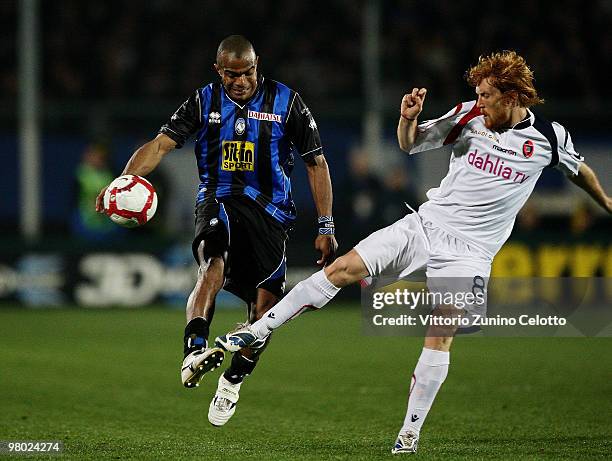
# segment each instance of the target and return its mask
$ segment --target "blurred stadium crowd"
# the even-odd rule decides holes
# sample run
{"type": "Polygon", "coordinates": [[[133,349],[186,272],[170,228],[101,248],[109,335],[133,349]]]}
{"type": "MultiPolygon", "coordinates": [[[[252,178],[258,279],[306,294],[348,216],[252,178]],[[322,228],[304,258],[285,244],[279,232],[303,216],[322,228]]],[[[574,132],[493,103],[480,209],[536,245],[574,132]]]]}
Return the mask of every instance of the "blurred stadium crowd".
{"type": "MultiPolygon", "coordinates": [[[[358,237],[393,221],[405,212],[403,201],[416,208],[424,199],[424,191],[440,178],[422,179],[429,172],[397,153],[387,170],[380,170],[360,144],[364,89],[363,29],[365,1],[287,2],[274,0],[220,2],[193,0],[145,0],[92,2],[65,0],[40,3],[43,118],[43,157],[62,160],[45,165],[46,179],[74,184],[63,193],[45,186],[45,223],[51,229],[67,228],[75,203],[89,204],[76,190],[88,145],[101,139],[109,145],[108,174],[117,174],[135,146],[154,134],[158,127],[194,89],[217,78],[212,68],[217,43],[229,33],[242,33],[251,39],[259,53],[261,73],[290,85],[302,94],[316,116],[331,157],[338,214],[344,214],[344,222],[354,222],[358,237]],[[70,140],[56,136],[69,133],[70,140]]],[[[593,1],[561,0],[551,6],[548,2],[506,1],[481,4],[449,0],[415,1],[381,0],[379,37],[385,133],[392,147],[398,103],[408,85],[427,86],[430,116],[460,100],[473,99],[473,91],[461,77],[479,55],[498,49],[514,48],[525,56],[535,72],[537,88],[548,103],[541,110],[550,110],[572,130],[582,130],[574,138],[600,139],[605,151],[608,147],[612,93],[608,80],[612,72],[612,0],[593,1]]],[[[0,101],[9,101],[0,112],[4,130],[17,126],[14,105],[18,93],[16,0],[0,1],[0,24],[9,40],[0,40],[0,101]]],[[[314,213],[305,180],[298,177],[295,195],[304,217],[314,213]]],[[[526,219],[519,217],[519,226],[556,227],[559,222],[538,218],[539,206],[528,209],[526,219]]],[[[17,205],[0,207],[3,228],[17,229],[17,205]]],[[[186,218],[173,228],[191,233],[192,194],[184,197],[186,218]]],[[[565,181],[543,175],[542,184],[552,190],[569,187],[565,181]]],[[[445,173],[447,156],[429,169],[445,173]]],[[[14,132],[5,134],[3,146],[16,144],[14,132]]],[[[8,174],[0,179],[12,186],[15,179],[8,174]]],[[[196,175],[192,164],[180,173],[196,175]]],[[[178,183],[169,180],[161,188],[171,188],[178,183]]],[[[569,225],[569,213],[564,213],[564,227],[569,225]]],[[[9,170],[18,161],[8,157],[9,170]]],[[[588,208],[583,216],[594,214],[588,208]]]]}
{"type": "MultiPolygon", "coordinates": [[[[251,38],[262,58],[262,69],[277,80],[288,82],[312,98],[354,98],[362,92],[361,57],[362,1],[332,0],[324,2],[287,2],[278,0],[244,1],[228,2],[189,0],[118,1],[90,2],[63,0],[59,2],[41,2],[42,11],[44,98],[138,98],[183,97],[209,79],[214,47],[227,33],[243,33],[251,38]]],[[[547,98],[579,99],[586,98],[593,104],[612,96],[612,88],[608,83],[612,68],[612,2],[605,0],[592,1],[562,0],[551,6],[548,2],[520,1],[491,2],[478,5],[454,0],[414,1],[389,0],[381,2],[382,74],[386,90],[400,92],[414,82],[430,88],[432,96],[455,101],[465,93],[465,83],[459,78],[479,54],[496,49],[513,48],[523,53],[534,68],[541,93],[547,98]]],[[[14,42],[2,40],[0,51],[4,65],[0,71],[2,92],[15,97],[17,89],[14,42]]],[[[3,32],[15,36],[15,1],[2,1],[0,7],[3,32]]]]}

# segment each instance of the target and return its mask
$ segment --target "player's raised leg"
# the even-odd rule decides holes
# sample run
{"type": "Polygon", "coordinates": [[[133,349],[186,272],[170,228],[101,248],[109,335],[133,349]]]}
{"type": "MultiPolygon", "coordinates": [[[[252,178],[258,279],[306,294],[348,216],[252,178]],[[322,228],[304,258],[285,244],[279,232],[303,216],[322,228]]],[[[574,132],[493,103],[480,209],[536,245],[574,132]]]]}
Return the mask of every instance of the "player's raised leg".
{"type": "Polygon", "coordinates": [[[404,217],[393,224],[375,232],[360,242],[350,251],[325,268],[299,283],[276,305],[262,318],[249,327],[217,338],[215,342],[220,347],[230,351],[236,351],[266,337],[270,332],[309,309],[318,309],[324,306],[338,293],[341,288],[370,276],[375,277],[385,275],[396,280],[425,266],[429,256],[427,240],[419,217],[414,213],[404,217]]]}
{"type": "Polygon", "coordinates": [[[343,287],[367,277],[369,273],[359,254],[353,249],[343,256],[335,260],[331,265],[300,282],[277,304],[260,319],[251,325],[235,332],[218,337],[215,342],[217,346],[229,351],[233,352],[260,342],[265,338],[275,329],[309,309],[319,309],[326,305],[343,287]]]}
{"type": "MultiPolygon", "coordinates": [[[[236,410],[240,388],[244,379],[252,373],[269,342],[272,335],[268,335],[265,339],[239,351],[233,355],[230,366],[220,377],[215,395],[210,403],[208,417],[210,423],[216,426],[222,426],[232,417],[236,410]]],[[[278,302],[278,296],[260,287],[257,291],[257,303],[251,303],[249,310],[249,322],[256,322],[278,302]]]]}
{"type": "Polygon", "coordinates": [[[184,358],[181,369],[181,377],[184,387],[193,388],[198,386],[200,381],[205,373],[221,365],[224,357],[223,351],[216,347],[208,349],[209,326],[214,314],[216,295],[222,287],[224,278],[224,261],[222,257],[205,255],[206,241],[200,241],[197,248],[198,259],[200,263],[197,282],[188,299],[186,311],[187,319],[184,335],[184,358]]]}

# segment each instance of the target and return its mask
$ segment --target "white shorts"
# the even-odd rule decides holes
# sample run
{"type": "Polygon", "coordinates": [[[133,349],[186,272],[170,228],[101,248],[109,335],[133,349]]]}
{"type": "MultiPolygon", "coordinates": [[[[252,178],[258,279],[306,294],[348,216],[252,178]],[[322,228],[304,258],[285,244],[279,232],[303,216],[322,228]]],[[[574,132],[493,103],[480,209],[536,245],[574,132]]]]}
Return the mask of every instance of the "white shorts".
{"type": "Polygon", "coordinates": [[[427,220],[423,221],[419,213],[411,213],[387,227],[374,232],[356,245],[355,249],[365,263],[374,285],[381,281],[386,285],[406,277],[418,270],[426,269],[428,291],[445,291],[457,293],[484,293],[485,303],[470,303],[461,307],[472,314],[486,315],[486,288],[490,274],[492,260],[484,251],[448,233],[427,220]]]}

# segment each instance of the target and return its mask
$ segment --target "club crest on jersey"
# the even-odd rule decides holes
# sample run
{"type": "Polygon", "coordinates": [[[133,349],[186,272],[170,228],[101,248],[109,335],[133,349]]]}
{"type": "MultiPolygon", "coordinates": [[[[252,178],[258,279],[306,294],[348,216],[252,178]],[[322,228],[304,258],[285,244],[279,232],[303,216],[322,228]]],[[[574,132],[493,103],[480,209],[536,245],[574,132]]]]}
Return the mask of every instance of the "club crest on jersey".
{"type": "Polygon", "coordinates": [[[245,132],[246,127],[246,123],[244,118],[241,117],[236,120],[235,125],[235,130],[236,134],[240,136],[241,135],[245,132]]]}
{"type": "Polygon", "coordinates": [[[531,140],[527,140],[523,145],[522,149],[523,153],[526,158],[530,158],[533,154],[534,152],[534,145],[532,141],[531,140]]]}
{"type": "Polygon", "coordinates": [[[216,112],[211,112],[209,115],[208,120],[209,124],[220,124],[221,122],[221,117],[220,113],[216,112]]]}
{"type": "Polygon", "coordinates": [[[247,141],[223,141],[222,146],[222,162],[221,169],[225,171],[254,171],[254,143],[247,141]]]}

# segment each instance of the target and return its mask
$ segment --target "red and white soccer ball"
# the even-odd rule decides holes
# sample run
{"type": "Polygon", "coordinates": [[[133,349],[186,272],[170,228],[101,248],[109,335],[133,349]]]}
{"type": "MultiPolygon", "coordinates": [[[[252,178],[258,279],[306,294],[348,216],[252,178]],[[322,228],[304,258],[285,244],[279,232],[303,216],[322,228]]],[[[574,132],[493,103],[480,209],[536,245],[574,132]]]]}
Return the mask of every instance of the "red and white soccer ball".
{"type": "Polygon", "coordinates": [[[134,175],[124,175],[113,180],[106,190],[103,199],[104,211],[110,218],[115,223],[125,227],[134,227],[142,225],[148,222],[154,215],[157,209],[158,199],[153,185],[148,181],[142,177],[134,175]]]}

